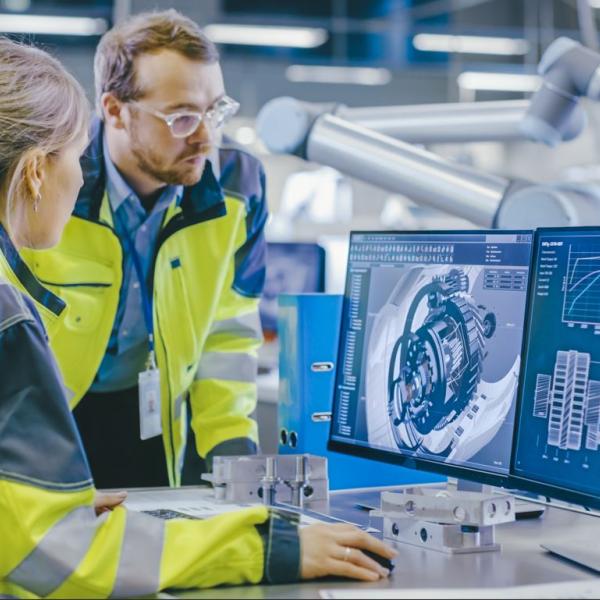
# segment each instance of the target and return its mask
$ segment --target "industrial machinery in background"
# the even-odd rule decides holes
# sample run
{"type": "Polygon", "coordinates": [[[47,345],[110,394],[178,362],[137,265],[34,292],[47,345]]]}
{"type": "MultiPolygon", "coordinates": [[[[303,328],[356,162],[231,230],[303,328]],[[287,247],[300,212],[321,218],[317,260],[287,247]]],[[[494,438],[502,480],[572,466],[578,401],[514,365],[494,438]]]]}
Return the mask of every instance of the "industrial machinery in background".
{"type": "Polygon", "coordinates": [[[562,37],[554,41],[543,55],[538,70],[543,79],[541,87],[529,101],[430,105],[411,107],[348,108],[337,104],[312,104],[285,97],[272,100],[263,107],[257,118],[257,130],[270,152],[294,154],[302,158],[336,168],[341,172],[457,216],[483,227],[506,228],[533,228],[541,226],[571,226],[600,223],[600,198],[582,185],[570,183],[537,184],[533,182],[512,180],[449,161],[409,143],[417,143],[528,139],[552,146],[576,137],[585,128],[586,118],[578,99],[584,95],[595,101],[600,99],[600,55],[571,39],[562,37]]]}

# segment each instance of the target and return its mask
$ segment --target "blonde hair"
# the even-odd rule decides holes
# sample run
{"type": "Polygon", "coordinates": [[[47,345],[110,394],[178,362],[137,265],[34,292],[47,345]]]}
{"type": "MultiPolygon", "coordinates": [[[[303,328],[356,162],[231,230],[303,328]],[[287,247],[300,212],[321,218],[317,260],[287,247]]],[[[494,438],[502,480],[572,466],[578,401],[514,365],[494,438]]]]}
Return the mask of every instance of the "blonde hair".
{"type": "Polygon", "coordinates": [[[130,17],[107,32],[100,41],[95,54],[94,69],[96,96],[96,107],[99,118],[103,118],[101,99],[103,93],[110,92],[123,102],[139,99],[143,93],[136,81],[135,72],[135,60],[139,55],[158,52],[165,49],[175,51],[190,59],[209,64],[218,62],[219,56],[216,46],[202,31],[195,22],[173,9],[163,11],[143,13],[130,17]]]}
{"type": "Polygon", "coordinates": [[[51,156],[57,154],[66,146],[85,133],[89,124],[89,104],[79,83],[63,67],[60,62],[45,52],[34,47],[16,43],[0,35],[0,215],[4,220],[4,224],[10,234],[10,219],[18,202],[32,199],[25,183],[25,170],[30,152],[36,150],[51,156]]]}

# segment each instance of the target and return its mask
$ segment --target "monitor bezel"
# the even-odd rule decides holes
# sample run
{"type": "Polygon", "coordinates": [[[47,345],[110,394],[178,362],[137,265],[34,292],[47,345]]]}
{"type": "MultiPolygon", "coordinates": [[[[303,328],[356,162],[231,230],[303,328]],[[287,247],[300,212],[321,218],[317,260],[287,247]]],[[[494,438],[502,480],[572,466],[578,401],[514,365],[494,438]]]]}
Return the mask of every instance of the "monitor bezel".
{"type": "MultiPolygon", "coordinates": [[[[509,482],[510,470],[512,463],[512,445],[506,474],[493,471],[485,471],[464,466],[451,465],[426,458],[419,458],[394,453],[390,451],[377,449],[355,443],[347,442],[332,438],[335,421],[333,413],[338,383],[338,377],[339,371],[337,367],[341,362],[343,351],[342,326],[348,300],[347,292],[350,258],[348,258],[346,269],[346,276],[343,297],[343,307],[341,313],[336,368],[331,405],[332,411],[327,448],[331,451],[352,455],[409,468],[443,475],[450,477],[472,481],[484,485],[507,486],[509,482]]],[[[462,229],[460,230],[388,230],[378,231],[352,230],[349,235],[349,249],[354,235],[395,235],[426,236],[431,234],[438,235],[477,235],[481,236],[492,235],[532,235],[530,257],[532,256],[534,240],[534,230],[526,229],[462,229]]],[[[525,306],[523,335],[521,343],[521,357],[525,349],[525,345],[528,312],[531,287],[531,258],[530,258],[525,306]]],[[[517,405],[515,405],[515,421],[517,417],[517,405]]],[[[519,391],[517,387],[517,401],[519,397],[519,391]]],[[[519,375],[521,376],[522,364],[519,375]]]]}
{"type": "Polygon", "coordinates": [[[585,492],[577,491],[556,484],[544,482],[537,479],[525,476],[516,472],[517,449],[519,434],[521,427],[520,417],[524,401],[524,391],[525,376],[529,354],[529,340],[533,313],[534,295],[535,291],[534,286],[536,281],[539,252],[538,242],[542,234],[558,234],[571,231],[575,235],[580,232],[597,231],[600,238],[600,226],[580,226],[576,227],[545,227],[536,229],[534,233],[532,255],[532,261],[529,280],[528,303],[528,309],[524,334],[525,345],[522,355],[523,359],[520,371],[517,397],[515,426],[513,432],[513,442],[511,450],[511,460],[508,486],[514,488],[543,496],[547,499],[551,498],[593,509],[600,509],[600,496],[594,496],[585,492]]]}

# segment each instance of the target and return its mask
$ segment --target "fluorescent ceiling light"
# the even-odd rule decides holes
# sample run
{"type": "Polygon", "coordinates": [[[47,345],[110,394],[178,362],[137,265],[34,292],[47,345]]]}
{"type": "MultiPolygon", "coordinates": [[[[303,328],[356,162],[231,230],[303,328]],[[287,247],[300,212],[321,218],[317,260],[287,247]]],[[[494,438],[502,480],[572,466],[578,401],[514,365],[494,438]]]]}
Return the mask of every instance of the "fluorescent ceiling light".
{"type": "Polygon", "coordinates": [[[529,43],[524,39],[520,39],[501,37],[494,37],[421,33],[414,36],[413,44],[416,49],[422,51],[457,53],[488,54],[497,55],[525,55],[529,49],[529,43]]]}
{"type": "Polygon", "coordinates": [[[288,27],[223,24],[212,24],[203,28],[206,34],[214,43],[265,46],[275,46],[301,48],[312,48],[320,46],[328,40],[328,32],[322,28],[288,27]]]}
{"type": "Polygon", "coordinates": [[[467,71],[460,74],[457,79],[459,87],[463,89],[478,90],[506,91],[523,92],[532,92],[537,90],[541,83],[541,78],[537,75],[485,72],[469,72],[467,71]]]}
{"type": "Polygon", "coordinates": [[[589,0],[589,3],[592,8],[600,8],[600,0],[589,0]]]}
{"type": "Polygon", "coordinates": [[[17,33],[84,36],[93,35],[101,35],[107,30],[108,24],[106,20],[101,18],[73,17],[63,17],[43,15],[11,15],[3,13],[0,16],[0,32],[7,33],[17,33]]]}
{"type": "Polygon", "coordinates": [[[322,66],[300,65],[291,65],[286,70],[286,77],[289,81],[296,82],[309,82],[339,84],[378,85],[385,85],[391,81],[391,73],[388,69],[380,68],[356,67],[322,66]]]}

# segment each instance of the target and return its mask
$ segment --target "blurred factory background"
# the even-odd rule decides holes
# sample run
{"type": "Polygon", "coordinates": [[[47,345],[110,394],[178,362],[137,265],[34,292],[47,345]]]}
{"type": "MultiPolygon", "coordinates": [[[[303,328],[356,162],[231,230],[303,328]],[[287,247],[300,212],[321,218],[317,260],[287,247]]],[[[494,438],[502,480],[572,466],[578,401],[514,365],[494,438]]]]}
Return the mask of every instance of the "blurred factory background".
{"type": "MultiPolygon", "coordinates": [[[[540,86],[535,68],[545,48],[561,34],[591,45],[599,43],[594,24],[600,13],[600,0],[254,0],[86,0],[0,0],[0,32],[43,45],[62,60],[93,98],[93,54],[100,36],[115,22],[132,13],[173,7],[199,22],[220,48],[227,92],[241,103],[240,111],[225,133],[262,159],[266,168],[271,215],[267,235],[271,242],[307,242],[320,244],[326,250],[325,291],[343,292],[348,231],[353,230],[394,229],[471,228],[474,224],[341,174],[328,167],[308,163],[291,156],[269,155],[253,128],[258,111],[269,100],[283,95],[314,102],[333,102],[356,107],[525,99],[540,86]]],[[[428,148],[444,157],[513,179],[523,178],[543,182],[561,179],[600,183],[600,106],[585,102],[589,123],[581,137],[552,149],[530,142],[495,142],[434,145],[428,148]]],[[[276,290],[286,290],[285,276],[293,271],[285,259],[271,277],[276,290]]],[[[263,399],[277,395],[276,382],[263,386],[263,399]]],[[[274,431],[271,415],[263,415],[263,429],[274,431]]],[[[265,365],[275,366],[275,348],[265,358],[265,365]]]]}
{"type": "MultiPolygon", "coordinates": [[[[108,0],[0,0],[0,31],[40,43],[57,55],[85,86],[91,98],[93,94],[92,58],[99,36],[117,20],[130,13],[174,7],[206,27],[209,35],[219,43],[228,93],[241,102],[241,111],[228,127],[227,133],[251,151],[263,156],[268,176],[269,202],[273,215],[268,235],[274,240],[324,240],[330,245],[351,229],[464,227],[472,225],[358,181],[349,180],[333,171],[289,156],[268,156],[253,127],[256,114],[270,98],[289,95],[304,100],[342,103],[350,107],[515,99],[527,98],[539,85],[535,67],[545,47],[560,34],[581,40],[588,23],[582,26],[577,0],[286,0],[200,0],[192,1],[108,0]]],[[[583,135],[554,149],[528,142],[439,145],[429,148],[443,156],[513,178],[526,177],[537,182],[558,179],[600,179],[596,166],[600,145],[600,107],[587,104],[590,123],[583,135]]],[[[588,2],[595,19],[600,13],[600,0],[588,2]]],[[[330,285],[339,290],[344,274],[330,285]]]]}

